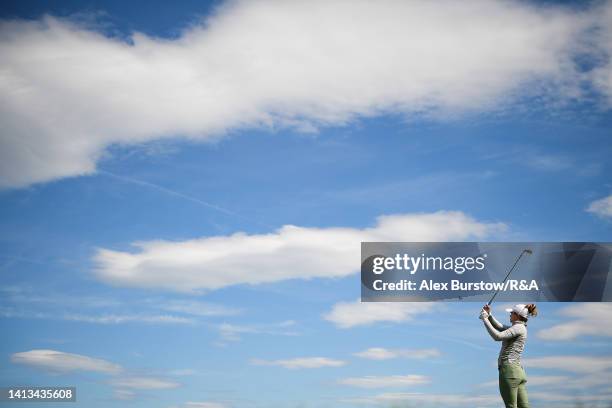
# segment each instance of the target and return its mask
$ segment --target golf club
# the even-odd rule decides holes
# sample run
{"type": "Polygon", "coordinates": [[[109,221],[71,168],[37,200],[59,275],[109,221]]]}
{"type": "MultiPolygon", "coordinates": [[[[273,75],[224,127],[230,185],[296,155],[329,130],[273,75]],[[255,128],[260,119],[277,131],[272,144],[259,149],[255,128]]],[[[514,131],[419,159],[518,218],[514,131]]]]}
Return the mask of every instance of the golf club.
{"type": "MultiPolygon", "coordinates": [[[[505,277],[502,283],[502,287],[512,272],[518,264],[520,260],[524,254],[528,254],[530,255],[534,252],[530,249],[524,249],[517,258],[505,277]]],[[[500,289],[498,289],[493,295],[487,304],[489,306],[490,306],[497,295],[499,293],[500,289]]]]}

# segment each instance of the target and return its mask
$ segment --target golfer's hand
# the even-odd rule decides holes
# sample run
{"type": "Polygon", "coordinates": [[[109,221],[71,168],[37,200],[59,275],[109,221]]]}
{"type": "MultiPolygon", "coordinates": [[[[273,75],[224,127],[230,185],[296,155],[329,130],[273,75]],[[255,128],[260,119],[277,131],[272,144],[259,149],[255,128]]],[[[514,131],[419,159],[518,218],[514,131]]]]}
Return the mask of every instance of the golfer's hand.
{"type": "Polygon", "coordinates": [[[490,306],[489,305],[485,305],[483,308],[483,310],[484,310],[489,314],[491,313],[490,308],[490,306]]]}
{"type": "Polygon", "coordinates": [[[483,308],[481,311],[479,318],[482,320],[484,320],[488,318],[489,317],[489,313],[483,308]]]}

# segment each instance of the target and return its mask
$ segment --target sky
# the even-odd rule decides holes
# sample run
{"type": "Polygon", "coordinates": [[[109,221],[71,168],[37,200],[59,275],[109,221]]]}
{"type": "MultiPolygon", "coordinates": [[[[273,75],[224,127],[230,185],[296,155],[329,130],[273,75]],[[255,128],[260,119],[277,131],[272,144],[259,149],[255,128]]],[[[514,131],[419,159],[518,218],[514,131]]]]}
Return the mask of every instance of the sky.
{"type": "MultiPolygon", "coordinates": [[[[234,1],[227,2],[5,1],[0,7],[0,236],[0,386],[31,385],[76,386],[77,402],[49,406],[162,408],[499,407],[496,361],[499,345],[488,336],[478,317],[479,303],[359,303],[359,242],[373,238],[382,241],[612,241],[612,2],[406,1],[234,1]]],[[[532,406],[609,408],[612,403],[612,303],[541,303],[539,316],[531,320],[524,360],[532,406]]],[[[494,304],[494,315],[507,323],[506,304],[494,304]]]]}

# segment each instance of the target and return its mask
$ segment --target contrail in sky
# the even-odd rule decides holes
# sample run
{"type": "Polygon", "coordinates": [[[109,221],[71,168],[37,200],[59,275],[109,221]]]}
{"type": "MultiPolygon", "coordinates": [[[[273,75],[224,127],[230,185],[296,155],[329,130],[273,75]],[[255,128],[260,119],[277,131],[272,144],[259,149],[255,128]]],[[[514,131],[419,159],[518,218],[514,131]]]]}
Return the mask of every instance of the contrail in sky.
{"type": "Polygon", "coordinates": [[[273,228],[272,226],[249,218],[225,208],[189,195],[184,194],[150,182],[140,180],[125,176],[120,175],[104,170],[98,170],[99,173],[124,182],[151,188],[160,192],[187,200],[225,214],[228,215],[240,218],[247,221],[263,225],[269,228],[273,228]]]}

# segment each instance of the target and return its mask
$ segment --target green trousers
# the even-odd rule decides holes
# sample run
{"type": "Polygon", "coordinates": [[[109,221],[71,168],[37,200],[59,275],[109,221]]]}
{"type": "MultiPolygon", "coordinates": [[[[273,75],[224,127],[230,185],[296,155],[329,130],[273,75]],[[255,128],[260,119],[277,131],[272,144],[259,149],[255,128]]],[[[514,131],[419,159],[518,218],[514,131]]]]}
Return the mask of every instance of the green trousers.
{"type": "Polygon", "coordinates": [[[525,372],[520,364],[503,363],[499,368],[499,387],[501,395],[505,404],[505,408],[529,408],[527,393],[525,385],[526,385],[527,380],[525,372]]]}

